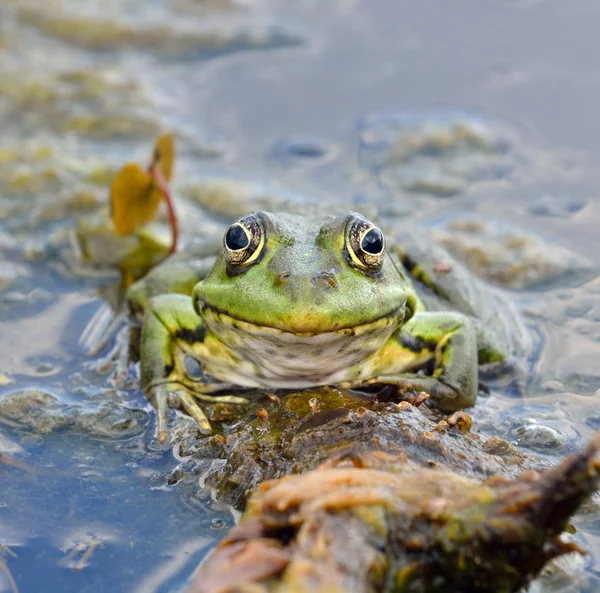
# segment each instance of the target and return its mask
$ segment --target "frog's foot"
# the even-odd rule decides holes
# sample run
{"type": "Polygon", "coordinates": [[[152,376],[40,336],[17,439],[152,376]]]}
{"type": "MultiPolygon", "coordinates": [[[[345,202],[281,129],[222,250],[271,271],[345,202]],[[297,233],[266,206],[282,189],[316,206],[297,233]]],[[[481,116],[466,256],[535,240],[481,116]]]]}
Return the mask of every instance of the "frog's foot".
{"type": "Polygon", "coordinates": [[[230,395],[211,395],[175,382],[157,384],[147,390],[147,397],[155,409],[157,416],[157,438],[160,443],[166,442],[168,438],[168,407],[182,409],[193,418],[202,434],[209,434],[213,431],[210,422],[197,400],[209,403],[248,404],[248,399],[230,395]]]}
{"type": "Polygon", "coordinates": [[[409,373],[396,376],[380,376],[367,379],[358,383],[354,382],[343,383],[342,387],[361,389],[377,387],[394,387],[400,400],[414,398],[420,392],[424,392],[430,395],[432,400],[443,410],[453,412],[472,406],[474,402],[473,398],[466,396],[437,378],[431,376],[409,373]]]}

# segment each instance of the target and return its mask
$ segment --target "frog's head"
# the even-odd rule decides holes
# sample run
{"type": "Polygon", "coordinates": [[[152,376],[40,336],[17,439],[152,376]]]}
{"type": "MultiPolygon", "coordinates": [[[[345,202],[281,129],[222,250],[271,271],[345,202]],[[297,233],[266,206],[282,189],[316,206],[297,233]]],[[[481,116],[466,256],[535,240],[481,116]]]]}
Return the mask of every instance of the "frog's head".
{"type": "Polygon", "coordinates": [[[195,287],[192,298],[197,312],[202,316],[210,311],[263,328],[273,328],[295,334],[318,334],[356,327],[385,319],[387,325],[399,323],[413,313],[412,291],[386,251],[384,235],[378,227],[359,214],[351,212],[339,216],[316,220],[293,215],[256,212],[243,217],[229,227],[224,236],[222,250],[208,276],[195,287]]]}

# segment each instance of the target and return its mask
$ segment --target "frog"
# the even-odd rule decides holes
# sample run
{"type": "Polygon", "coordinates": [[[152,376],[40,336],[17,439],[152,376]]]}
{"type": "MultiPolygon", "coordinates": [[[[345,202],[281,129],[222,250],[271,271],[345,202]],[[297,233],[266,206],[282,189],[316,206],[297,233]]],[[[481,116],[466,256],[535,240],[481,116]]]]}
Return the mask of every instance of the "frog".
{"type": "Polygon", "coordinates": [[[201,433],[210,434],[213,429],[201,404],[210,403],[247,404],[247,398],[231,394],[245,389],[296,390],[330,385],[358,391],[387,387],[426,393],[440,410],[451,412],[473,406],[478,395],[480,368],[505,362],[514,356],[522,327],[510,302],[464,274],[458,274],[458,288],[446,285],[448,264],[423,266],[396,241],[390,240],[377,224],[359,212],[316,214],[258,211],[241,216],[226,229],[218,246],[209,244],[190,254],[176,253],[128,288],[127,297],[131,318],[140,322],[141,387],[156,412],[157,439],[162,443],[168,439],[168,408],[180,408],[194,419],[201,433]],[[189,370],[189,360],[196,362],[196,373],[189,370]]]}
{"type": "MultiPolygon", "coordinates": [[[[158,440],[165,441],[168,403],[182,408],[195,419],[202,433],[212,429],[199,402],[247,403],[245,398],[223,394],[236,388],[299,389],[323,385],[336,385],[352,389],[397,385],[428,392],[440,409],[452,411],[472,406],[478,393],[478,366],[506,360],[510,349],[489,327],[490,316],[485,320],[459,310],[427,310],[408,275],[422,283],[435,296],[448,298],[446,287],[396,246],[390,249],[380,228],[360,214],[351,212],[336,216],[308,217],[296,214],[256,212],[239,219],[227,229],[214,264],[208,257],[165,262],[127,293],[132,311],[142,312],[141,359],[142,388],[157,411],[158,440]],[[189,375],[184,361],[190,357],[200,364],[200,378],[189,375]]],[[[473,297],[473,281],[463,283],[453,296],[460,306],[461,296],[473,297]]],[[[481,303],[496,295],[474,292],[481,303]]],[[[488,302],[487,311],[502,319],[488,302]]]]}

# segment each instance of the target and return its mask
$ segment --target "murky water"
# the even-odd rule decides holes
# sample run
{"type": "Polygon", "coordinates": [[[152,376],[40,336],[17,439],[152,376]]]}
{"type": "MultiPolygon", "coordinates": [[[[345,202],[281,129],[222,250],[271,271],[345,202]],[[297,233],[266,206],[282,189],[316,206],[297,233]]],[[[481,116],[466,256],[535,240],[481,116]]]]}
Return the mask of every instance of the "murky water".
{"type": "MultiPolygon", "coordinates": [[[[591,0],[566,3],[558,0],[421,0],[332,0],[328,2],[279,0],[50,1],[6,0],[0,4],[0,426],[0,551],[20,590],[166,592],[180,589],[197,563],[233,522],[233,516],[190,480],[171,486],[164,480],[178,462],[170,452],[156,449],[151,412],[133,380],[122,388],[84,356],[77,342],[92,316],[105,306],[97,289],[117,282],[109,272],[92,272],[77,263],[69,228],[106,205],[108,184],[116,168],[128,160],[144,161],[159,130],[174,130],[179,148],[175,191],[187,234],[211,234],[220,220],[278,200],[325,200],[359,208],[378,207],[389,225],[421,223],[442,244],[493,283],[511,293],[541,344],[524,401],[498,389],[476,407],[474,424],[482,434],[497,435],[551,460],[575,450],[600,424],[597,402],[600,388],[600,287],[597,266],[600,179],[594,164],[600,156],[596,124],[600,91],[597,63],[599,4],[591,0]]],[[[571,558],[536,583],[537,590],[565,591],[600,590],[600,519],[592,510],[576,519],[577,541],[590,553],[585,559],[571,558]]],[[[0,564],[0,592],[12,588],[0,564]]]]}

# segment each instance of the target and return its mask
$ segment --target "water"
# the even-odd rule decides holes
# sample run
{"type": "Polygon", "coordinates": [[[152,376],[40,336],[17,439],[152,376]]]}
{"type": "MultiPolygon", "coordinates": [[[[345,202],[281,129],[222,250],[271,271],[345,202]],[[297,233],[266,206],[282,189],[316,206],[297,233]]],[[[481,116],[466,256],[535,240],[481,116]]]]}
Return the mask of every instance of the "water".
{"type": "MultiPolygon", "coordinates": [[[[593,165],[600,156],[600,143],[595,128],[599,92],[597,27],[600,5],[590,0],[466,0],[294,2],[290,0],[62,1],[7,0],[0,5],[0,307],[0,443],[2,482],[0,489],[0,543],[16,554],[3,556],[20,590],[167,592],[181,588],[196,564],[233,523],[233,517],[191,481],[169,486],[167,478],[177,463],[171,452],[155,448],[152,414],[133,382],[119,389],[108,373],[92,369],[77,344],[90,318],[104,305],[97,288],[116,282],[109,272],[88,273],[77,266],[67,229],[103,206],[112,172],[127,160],[146,161],[154,137],[163,128],[176,132],[178,151],[175,190],[180,211],[197,213],[212,202],[212,213],[189,217],[187,233],[207,234],[232,206],[206,198],[206,186],[226,188],[240,212],[258,201],[322,199],[364,209],[376,205],[390,224],[416,220],[479,272],[510,293],[543,343],[524,402],[498,390],[476,408],[474,425],[484,434],[502,436],[552,461],[574,450],[598,427],[600,300],[596,268],[599,176],[593,165]]],[[[600,589],[599,518],[591,511],[576,519],[576,539],[591,554],[584,560],[573,559],[536,583],[536,590],[571,591],[600,589]]],[[[0,591],[10,591],[9,579],[0,571],[0,591]]]]}

